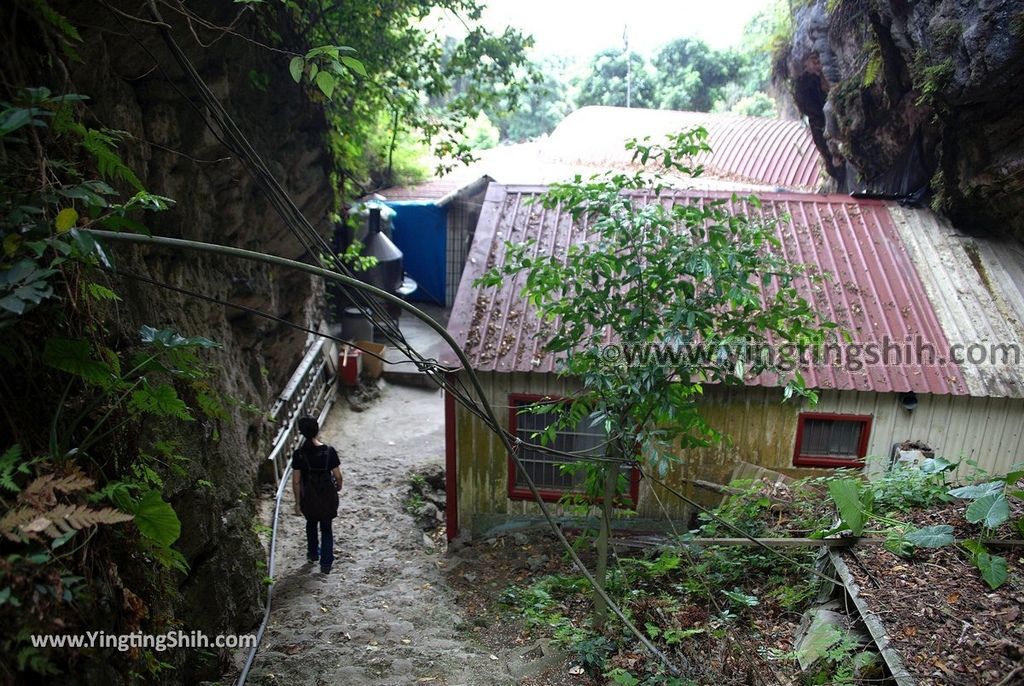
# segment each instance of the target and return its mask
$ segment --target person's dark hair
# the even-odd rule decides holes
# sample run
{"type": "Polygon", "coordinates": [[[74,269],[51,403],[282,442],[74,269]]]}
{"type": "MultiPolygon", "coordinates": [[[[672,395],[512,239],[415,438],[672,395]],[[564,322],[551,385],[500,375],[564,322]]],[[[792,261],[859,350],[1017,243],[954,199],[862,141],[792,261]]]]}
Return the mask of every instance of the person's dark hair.
{"type": "Polygon", "coordinates": [[[316,419],[308,414],[299,418],[297,424],[298,431],[305,437],[302,447],[304,450],[312,447],[312,441],[319,433],[319,425],[316,419]]]}

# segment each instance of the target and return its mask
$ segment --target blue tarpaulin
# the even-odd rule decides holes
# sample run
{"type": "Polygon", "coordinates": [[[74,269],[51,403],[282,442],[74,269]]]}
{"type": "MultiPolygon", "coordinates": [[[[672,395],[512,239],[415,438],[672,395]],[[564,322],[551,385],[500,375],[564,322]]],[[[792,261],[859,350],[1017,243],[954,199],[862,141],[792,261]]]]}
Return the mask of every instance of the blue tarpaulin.
{"type": "Polygon", "coordinates": [[[447,207],[440,207],[432,202],[390,202],[386,204],[397,212],[393,220],[393,241],[403,253],[404,271],[419,284],[417,290],[409,296],[409,300],[445,305],[447,221],[447,207]]]}

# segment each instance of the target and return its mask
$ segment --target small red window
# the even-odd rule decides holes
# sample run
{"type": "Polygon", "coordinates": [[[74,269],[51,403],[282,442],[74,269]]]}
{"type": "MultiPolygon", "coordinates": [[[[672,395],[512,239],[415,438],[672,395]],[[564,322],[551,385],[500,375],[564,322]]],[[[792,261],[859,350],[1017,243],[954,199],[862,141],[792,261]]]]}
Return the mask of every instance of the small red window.
{"type": "Polygon", "coordinates": [[[795,466],[842,468],[860,468],[864,466],[864,458],[866,454],[872,418],[865,415],[850,415],[819,413],[801,413],[798,422],[793,462],[795,466]]]}
{"type": "MultiPolygon", "coordinates": [[[[584,475],[582,471],[572,474],[562,472],[561,465],[573,462],[573,458],[562,456],[523,446],[518,453],[519,460],[534,482],[545,501],[558,501],[564,494],[580,490],[584,475]]],[[[535,444],[541,441],[533,435],[544,429],[557,418],[555,413],[541,413],[523,412],[524,407],[536,403],[557,401],[561,399],[533,395],[513,394],[510,398],[509,431],[524,442],[535,444]]],[[[603,455],[606,437],[603,427],[593,427],[590,418],[585,418],[574,428],[557,431],[551,447],[563,452],[579,453],[581,457],[603,455]]],[[[508,457],[508,495],[511,500],[534,499],[523,474],[518,471],[515,461],[508,457]]],[[[623,472],[629,480],[629,497],[635,506],[638,497],[639,473],[631,466],[623,466],[623,472]]]]}

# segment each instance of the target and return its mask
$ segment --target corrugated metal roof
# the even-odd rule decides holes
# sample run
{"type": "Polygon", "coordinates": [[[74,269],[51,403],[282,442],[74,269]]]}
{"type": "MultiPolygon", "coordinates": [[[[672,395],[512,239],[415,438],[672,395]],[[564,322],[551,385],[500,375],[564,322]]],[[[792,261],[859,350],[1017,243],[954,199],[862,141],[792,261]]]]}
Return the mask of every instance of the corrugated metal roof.
{"type": "Polygon", "coordinates": [[[822,160],[812,138],[810,130],[803,122],[727,114],[596,106],[582,108],[570,114],[558,125],[545,146],[545,154],[550,160],[604,167],[619,167],[630,163],[633,154],[624,148],[625,140],[649,136],[654,143],[661,143],[667,135],[701,125],[708,131],[708,142],[713,152],[702,154],[697,161],[704,165],[706,177],[775,188],[779,190],[819,190],[823,177],[822,160]]]}
{"type": "Polygon", "coordinates": [[[545,184],[567,180],[578,174],[585,177],[608,170],[633,170],[632,153],[624,149],[626,139],[650,136],[653,142],[661,143],[667,135],[700,125],[708,129],[711,152],[697,158],[706,168],[703,177],[684,180],[684,185],[736,191],[818,190],[824,176],[822,162],[808,128],[801,122],[725,114],[592,106],[579,109],[564,119],[549,137],[526,143],[500,146],[478,152],[479,160],[467,166],[457,166],[445,176],[416,185],[383,189],[377,193],[390,201],[437,200],[486,174],[502,184],[545,184]]]}
{"type": "Polygon", "coordinates": [[[1012,240],[971,236],[952,227],[948,222],[929,210],[907,209],[892,205],[890,211],[902,241],[908,251],[950,343],[960,347],[964,361],[960,363],[971,396],[1024,397],[1024,359],[1003,358],[1000,346],[1007,346],[1009,353],[1024,351],[1024,248],[1012,240]],[[974,346],[975,355],[970,354],[969,346],[974,346]]]}
{"type": "MultiPolygon", "coordinates": [[[[799,286],[825,316],[850,331],[854,343],[880,345],[885,341],[930,345],[938,354],[935,358],[902,360],[899,364],[866,365],[859,370],[819,365],[804,372],[809,386],[826,389],[971,395],[1024,395],[1020,383],[968,383],[960,367],[943,356],[951,344],[945,332],[958,330],[945,320],[958,316],[950,310],[939,316],[942,300],[929,294],[914,263],[939,259],[930,255],[912,258],[900,234],[913,230],[904,214],[895,223],[886,203],[833,195],[758,193],[763,204],[760,210],[747,206],[737,208],[753,216],[780,219],[777,230],[788,260],[808,264],[833,277],[812,287],[806,283],[799,286]]],[[[544,191],[540,186],[507,187],[491,184],[449,323],[449,331],[466,351],[476,370],[506,372],[553,372],[555,357],[542,352],[539,320],[521,299],[522,276],[494,288],[475,289],[472,282],[488,268],[504,260],[504,241],[535,239],[539,250],[563,255],[570,243],[585,239],[583,230],[558,213],[524,201],[544,191]]],[[[730,198],[728,193],[704,191],[676,191],[671,202],[690,202],[702,198],[730,198]]],[[[761,375],[751,385],[777,385],[775,376],[761,375]]],[[[932,289],[956,288],[943,283],[937,268],[932,289]]],[[[952,340],[970,339],[976,332],[963,329],[952,340]]],[[[1013,279],[1013,273],[1001,268],[1000,281],[1013,279]]],[[[992,326],[1003,315],[995,312],[985,326],[992,326]]],[[[449,356],[443,360],[448,364],[458,364],[449,356]]],[[[915,250],[928,251],[926,246],[916,245],[915,250]]]]}

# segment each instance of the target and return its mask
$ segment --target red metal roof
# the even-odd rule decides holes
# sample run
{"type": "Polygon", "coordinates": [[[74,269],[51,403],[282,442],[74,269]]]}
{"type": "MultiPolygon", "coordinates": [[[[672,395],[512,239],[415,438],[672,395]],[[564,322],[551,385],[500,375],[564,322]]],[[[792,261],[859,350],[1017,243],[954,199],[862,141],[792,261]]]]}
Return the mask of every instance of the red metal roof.
{"type": "MultiPolygon", "coordinates": [[[[786,258],[809,265],[832,278],[812,285],[805,281],[798,286],[824,316],[849,330],[855,344],[909,341],[917,337],[940,353],[949,349],[949,342],[884,202],[857,200],[844,196],[783,193],[757,193],[763,204],[760,210],[745,204],[738,209],[751,216],[774,219],[786,258]]],[[[537,250],[563,255],[569,244],[585,239],[584,231],[559,212],[525,202],[544,191],[544,187],[491,184],[449,322],[449,330],[467,353],[474,368],[481,371],[549,373],[555,370],[555,357],[542,351],[541,325],[534,311],[521,299],[522,276],[494,288],[475,288],[472,283],[487,269],[504,261],[504,241],[537,240],[537,250]]],[[[960,367],[943,359],[925,362],[915,359],[896,364],[874,364],[858,370],[819,365],[803,371],[808,386],[822,389],[949,394],[970,394],[960,367]]],[[[702,191],[677,191],[664,201],[679,203],[716,198],[729,199],[730,193],[702,191]]],[[[764,375],[748,382],[752,385],[779,385],[775,375],[764,375]]],[[[449,355],[442,359],[447,364],[458,365],[449,355]]]]}

